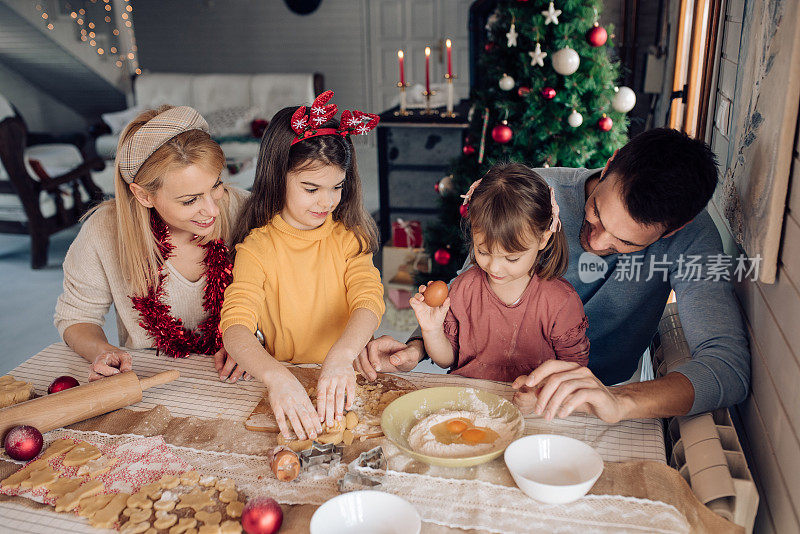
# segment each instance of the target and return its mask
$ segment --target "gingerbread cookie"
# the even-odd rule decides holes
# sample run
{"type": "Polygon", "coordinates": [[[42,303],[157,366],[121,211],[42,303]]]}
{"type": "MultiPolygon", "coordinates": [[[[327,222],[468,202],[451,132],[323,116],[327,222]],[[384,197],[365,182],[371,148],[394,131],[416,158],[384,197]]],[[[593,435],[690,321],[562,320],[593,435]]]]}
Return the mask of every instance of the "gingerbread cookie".
{"type": "Polygon", "coordinates": [[[78,476],[86,476],[91,478],[95,478],[109,471],[117,462],[117,458],[106,456],[104,455],[96,459],[91,460],[80,466],[77,473],[78,476]]]}
{"type": "Polygon", "coordinates": [[[175,475],[163,475],[159,482],[161,489],[171,489],[177,487],[181,482],[180,477],[175,475]]]}
{"type": "Polygon", "coordinates": [[[138,492],[146,495],[153,500],[157,500],[161,497],[162,493],[161,485],[159,481],[157,481],[142,486],[138,492]]]}
{"type": "Polygon", "coordinates": [[[149,522],[145,522],[135,523],[129,521],[122,526],[120,533],[123,534],[142,534],[147,532],[152,528],[149,522]]]}
{"type": "Polygon", "coordinates": [[[66,494],[57,500],[55,507],[56,512],[69,511],[77,507],[81,500],[99,493],[103,491],[104,487],[101,481],[95,479],[87,482],[71,492],[66,494]]]}
{"type": "Polygon", "coordinates": [[[169,528],[176,524],[178,520],[177,516],[168,512],[162,511],[156,511],[156,518],[153,523],[153,527],[158,530],[161,530],[169,528]]]}
{"type": "Polygon", "coordinates": [[[112,528],[119,518],[120,514],[125,507],[130,494],[124,493],[119,493],[114,495],[107,505],[88,518],[91,525],[97,528],[112,528]]]}
{"type": "Polygon", "coordinates": [[[83,517],[89,517],[93,515],[98,511],[104,508],[111,500],[114,496],[114,494],[98,494],[100,495],[91,496],[84,499],[79,503],[79,515],[83,517]]]}
{"type": "Polygon", "coordinates": [[[188,486],[194,486],[198,484],[200,478],[200,474],[197,471],[191,470],[180,475],[180,484],[188,486]]]}
{"type": "Polygon", "coordinates": [[[131,523],[139,523],[149,521],[152,515],[152,511],[149,509],[125,508],[123,511],[123,515],[128,516],[131,523]]]}
{"type": "Polygon", "coordinates": [[[227,505],[226,510],[227,515],[235,519],[241,517],[242,513],[245,503],[238,501],[233,501],[227,505]]]}
{"type": "Polygon", "coordinates": [[[30,463],[19,470],[2,481],[0,485],[5,488],[14,489],[18,488],[22,482],[26,480],[35,472],[41,469],[48,468],[50,467],[47,461],[40,458],[30,463]]]}
{"type": "Polygon", "coordinates": [[[220,492],[218,497],[221,502],[225,503],[229,503],[238,500],[238,492],[234,489],[227,489],[220,492]]]}
{"type": "Polygon", "coordinates": [[[179,520],[177,524],[170,528],[169,534],[187,534],[191,529],[192,531],[197,524],[197,520],[193,518],[189,517],[184,517],[179,520]]]}
{"type": "Polygon", "coordinates": [[[20,487],[23,488],[37,489],[51,483],[55,482],[59,477],[59,473],[52,469],[49,465],[31,473],[29,477],[21,482],[20,487]]]}
{"type": "Polygon", "coordinates": [[[78,442],[66,455],[63,462],[63,466],[81,466],[92,460],[99,458],[102,454],[100,450],[92,444],[85,442],[78,442]]]}
{"type": "Polygon", "coordinates": [[[51,483],[46,486],[49,492],[49,497],[58,498],[77,489],[84,480],[77,478],[59,478],[59,479],[51,483]]]}
{"type": "Polygon", "coordinates": [[[140,489],[140,491],[130,496],[127,501],[127,507],[131,508],[150,509],[153,505],[153,501],[149,498],[147,494],[140,489]]]}
{"type": "Polygon", "coordinates": [[[191,493],[180,496],[180,502],[175,508],[180,509],[190,507],[196,512],[207,506],[213,505],[213,502],[210,497],[209,492],[205,492],[196,487],[191,493]]]}
{"type": "Polygon", "coordinates": [[[197,520],[207,525],[219,525],[222,519],[222,516],[220,512],[215,512],[211,513],[204,511],[197,511],[194,516],[197,520]]]}
{"type": "Polygon", "coordinates": [[[228,478],[223,478],[216,482],[215,488],[221,492],[227,490],[235,489],[236,485],[232,479],[228,478]]]}
{"type": "Polygon", "coordinates": [[[76,443],[69,439],[63,438],[54,441],[45,451],[41,454],[40,459],[46,460],[50,458],[64,453],[70,450],[75,447],[76,443]]]}
{"type": "Polygon", "coordinates": [[[242,530],[241,524],[238,522],[229,520],[224,522],[220,526],[220,530],[221,534],[241,534],[242,530]]]}
{"type": "Polygon", "coordinates": [[[200,485],[206,487],[210,487],[215,486],[215,485],[217,481],[217,477],[212,475],[208,475],[200,477],[198,481],[200,485]]]}
{"type": "Polygon", "coordinates": [[[158,501],[153,504],[154,509],[161,511],[169,511],[175,508],[178,500],[178,495],[172,491],[166,490],[162,494],[158,501]]]}
{"type": "Polygon", "coordinates": [[[221,529],[219,524],[209,525],[201,525],[198,530],[198,534],[221,534],[221,529]]]}

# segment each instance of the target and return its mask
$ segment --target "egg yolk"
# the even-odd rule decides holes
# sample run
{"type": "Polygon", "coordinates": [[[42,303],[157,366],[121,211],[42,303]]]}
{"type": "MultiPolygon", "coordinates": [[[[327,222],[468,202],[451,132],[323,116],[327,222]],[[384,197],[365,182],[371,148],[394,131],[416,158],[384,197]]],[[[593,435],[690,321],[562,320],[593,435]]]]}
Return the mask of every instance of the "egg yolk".
{"type": "Polygon", "coordinates": [[[474,444],[482,441],[486,436],[486,432],[478,428],[469,428],[462,433],[461,437],[465,442],[474,444]]]}
{"type": "Polygon", "coordinates": [[[466,430],[468,426],[465,422],[459,419],[454,419],[446,422],[446,427],[448,431],[454,434],[459,434],[466,430]]]}

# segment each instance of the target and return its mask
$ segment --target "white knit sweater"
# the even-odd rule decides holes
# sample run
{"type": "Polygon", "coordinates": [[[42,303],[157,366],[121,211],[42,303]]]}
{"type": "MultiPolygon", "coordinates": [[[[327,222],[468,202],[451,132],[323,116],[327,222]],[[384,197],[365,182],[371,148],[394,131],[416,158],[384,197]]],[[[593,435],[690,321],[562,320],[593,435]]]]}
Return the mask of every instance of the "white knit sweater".
{"type": "MultiPolygon", "coordinates": [[[[69,249],[63,264],[64,277],[63,290],[57,301],[54,319],[54,323],[61,336],[69,326],[80,323],[88,323],[103,326],[105,317],[112,303],[116,311],[120,346],[136,349],[153,347],[153,338],[139,325],[140,315],[133,307],[120,267],[120,260],[117,248],[116,219],[114,211],[109,208],[102,208],[89,217],[69,249]]],[[[165,265],[166,274],[164,302],[170,306],[173,317],[181,319],[185,327],[193,329],[207,316],[202,305],[205,282],[205,275],[195,282],[188,281],[167,261],[165,265]]],[[[235,221],[246,192],[229,187],[231,220],[235,221]]]]}

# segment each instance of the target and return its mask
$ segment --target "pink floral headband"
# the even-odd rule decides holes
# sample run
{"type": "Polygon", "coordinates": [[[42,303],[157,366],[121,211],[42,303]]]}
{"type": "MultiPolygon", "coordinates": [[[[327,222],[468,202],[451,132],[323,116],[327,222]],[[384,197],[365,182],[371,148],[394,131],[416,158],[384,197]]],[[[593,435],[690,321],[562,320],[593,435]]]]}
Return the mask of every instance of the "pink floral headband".
{"type": "MultiPolygon", "coordinates": [[[[561,223],[559,215],[560,210],[555,198],[555,190],[550,186],[550,193],[552,216],[552,221],[549,230],[555,234],[561,227],[561,223]]],[[[475,191],[483,179],[479,179],[472,183],[466,194],[459,196],[464,199],[462,205],[468,205],[475,191]]]]}

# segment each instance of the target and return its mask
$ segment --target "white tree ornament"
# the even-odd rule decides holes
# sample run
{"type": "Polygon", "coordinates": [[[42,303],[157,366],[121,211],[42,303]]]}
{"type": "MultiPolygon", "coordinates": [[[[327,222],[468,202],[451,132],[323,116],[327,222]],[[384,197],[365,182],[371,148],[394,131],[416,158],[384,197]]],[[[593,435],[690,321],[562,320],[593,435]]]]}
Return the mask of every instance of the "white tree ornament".
{"type": "Polygon", "coordinates": [[[615,88],[616,93],[612,100],[612,105],[613,109],[619,112],[627,113],[635,107],[636,101],[636,96],[634,91],[627,87],[623,86],[621,87],[615,88]]]}
{"type": "Polygon", "coordinates": [[[583,119],[582,115],[577,110],[573,110],[567,119],[569,125],[574,128],[581,126],[583,119]]]}
{"type": "Polygon", "coordinates": [[[580,64],[580,58],[577,52],[568,46],[554,53],[551,59],[554,70],[561,75],[571,75],[577,70],[580,64]]]}
{"type": "Polygon", "coordinates": [[[515,84],[514,78],[504,73],[503,77],[499,80],[498,84],[501,89],[505,91],[509,91],[514,88],[515,84]]]}
{"type": "Polygon", "coordinates": [[[531,60],[531,66],[537,66],[544,67],[544,58],[548,55],[546,52],[542,52],[540,43],[537,42],[536,45],[535,50],[529,53],[531,60]]]}
{"type": "Polygon", "coordinates": [[[517,40],[518,34],[515,29],[515,24],[512,22],[509,32],[506,33],[507,41],[507,47],[517,47],[517,40]]]}
{"type": "Polygon", "coordinates": [[[550,2],[548,10],[540,12],[545,16],[545,25],[552,23],[555,25],[559,24],[558,18],[561,14],[563,10],[558,10],[554,8],[554,3],[550,2]]]}

